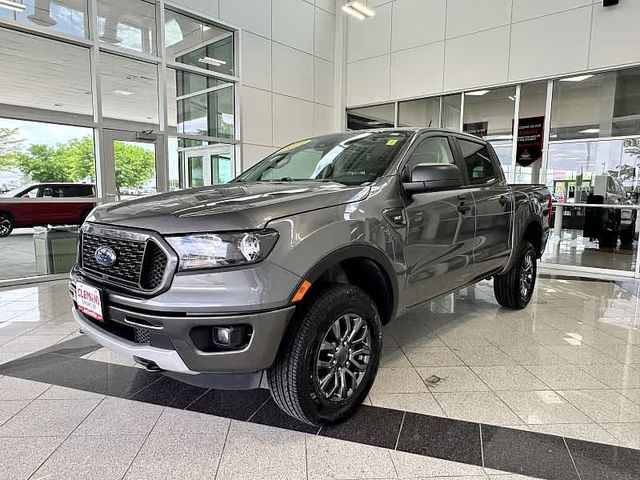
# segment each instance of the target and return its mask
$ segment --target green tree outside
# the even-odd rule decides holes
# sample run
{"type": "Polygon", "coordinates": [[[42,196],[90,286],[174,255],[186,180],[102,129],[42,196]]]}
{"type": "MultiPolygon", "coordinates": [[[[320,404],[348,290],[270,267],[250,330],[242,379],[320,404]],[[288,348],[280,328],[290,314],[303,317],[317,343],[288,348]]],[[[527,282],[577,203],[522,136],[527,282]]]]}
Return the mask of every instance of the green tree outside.
{"type": "MultiPolygon", "coordinates": [[[[19,144],[14,143],[16,131],[7,133],[6,138],[9,140],[5,143],[0,129],[0,167],[12,167],[17,169],[26,177],[35,182],[76,182],[89,178],[95,178],[95,167],[94,146],[92,138],[88,136],[70,141],[53,147],[45,145],[32,145],[23,151],[16,151],[19,144]]],[[[155,154],[140,147],[122,142],[114,142],[116,185],[119,193],[121,188],[141,188],[152,178],[155,172],[155,154]]]]}

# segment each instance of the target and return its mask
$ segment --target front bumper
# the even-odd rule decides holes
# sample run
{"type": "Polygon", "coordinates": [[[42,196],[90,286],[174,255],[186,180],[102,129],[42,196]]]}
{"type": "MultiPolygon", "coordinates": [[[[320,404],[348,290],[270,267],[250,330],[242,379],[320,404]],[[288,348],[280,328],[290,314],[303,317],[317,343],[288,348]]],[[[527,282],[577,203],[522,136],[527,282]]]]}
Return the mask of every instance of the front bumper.
{"type": "MultiPolygon", "coordinates": [[[[74,301],[73,315],[83,332],[99,344],[143,365],[155,365],[162,370],[192,376],[200,374],[248,374],[261,371],[271,366],[278,351],[282,337],[295,310],[294,306],[271,310],[237,314],[196,315],[189,312],[177,313],[170,310],[164,313],[120,304],[116,301],[122,294],[112,296],[108,290],[74,272],[70,282],[70,295],[75,299],[75,282],[79,280],[99,288],[103,294],[104,322],[98,322],[91,319],[78,310],[74,301]],[[247,345],[241,349],[218,351],[202,351],[194,342],[192,332],[194,328],[247,325],[251,332],[247,345]]],[[[188,383],[198,383],[194,378],[188,383]]]]}

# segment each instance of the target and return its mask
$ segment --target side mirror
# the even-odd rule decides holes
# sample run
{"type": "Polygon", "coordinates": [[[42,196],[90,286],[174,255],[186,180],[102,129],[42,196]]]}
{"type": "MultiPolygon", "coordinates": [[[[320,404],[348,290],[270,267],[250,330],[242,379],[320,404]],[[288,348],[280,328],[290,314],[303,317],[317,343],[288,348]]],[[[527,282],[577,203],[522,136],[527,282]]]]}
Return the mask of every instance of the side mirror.
{"type": "Polygon", "coordinates": [[[410,173],[410,179],[403,182],[403,186],[407,194],[411,195],[434,191],[454,189],[462,186],[462,179],[460,171],[456,165],[450,164],[417,164],[410,173]]]}

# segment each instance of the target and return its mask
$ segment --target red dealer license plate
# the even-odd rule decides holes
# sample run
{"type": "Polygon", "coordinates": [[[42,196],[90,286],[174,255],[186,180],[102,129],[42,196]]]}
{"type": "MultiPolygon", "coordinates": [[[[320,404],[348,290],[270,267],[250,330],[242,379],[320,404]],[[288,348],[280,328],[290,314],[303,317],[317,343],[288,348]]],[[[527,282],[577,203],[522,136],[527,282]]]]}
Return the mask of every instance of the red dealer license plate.
{"type": "Polygon", "coordinates": [[[104,321],[103,315],[102,300],[100,291],[96,288],[80,282],[76,282],[76,302],[80,311],[86,315],[98,321],[104,321]]]}

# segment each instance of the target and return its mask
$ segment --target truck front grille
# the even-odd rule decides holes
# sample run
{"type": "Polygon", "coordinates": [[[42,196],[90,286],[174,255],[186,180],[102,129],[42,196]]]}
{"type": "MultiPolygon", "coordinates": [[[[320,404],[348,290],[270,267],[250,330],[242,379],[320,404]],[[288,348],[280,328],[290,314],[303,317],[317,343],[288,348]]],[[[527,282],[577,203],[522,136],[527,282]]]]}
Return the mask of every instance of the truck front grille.
{"type": "Polygon", "coordinates": [[[82,270],[106,283],[138,290],[151,292],[161,286],[168,263],[168,257],[159,245],[152,239],[137,240],[125,238],[118,238],[83,232],[80,241],[80,252],[79,265],[82,270]],[[99,263],[96,257],[96,251],[102,247],[107,247],[114,251],[117,259],[112,266],[105,266],[99,263]]]}

